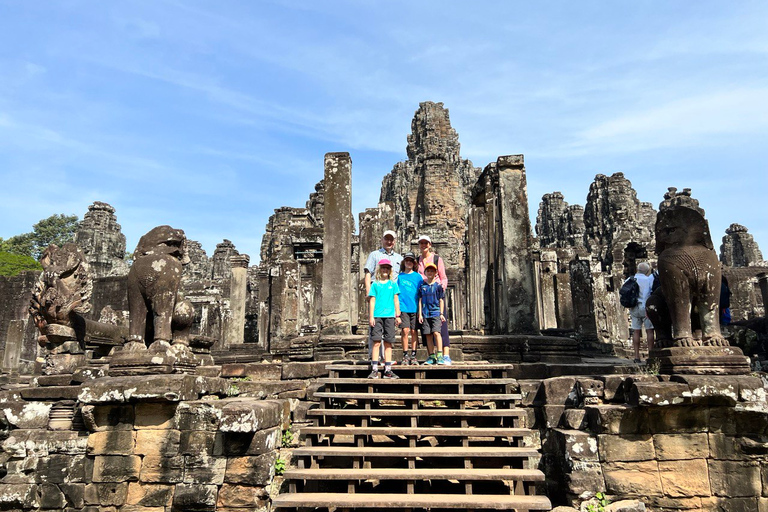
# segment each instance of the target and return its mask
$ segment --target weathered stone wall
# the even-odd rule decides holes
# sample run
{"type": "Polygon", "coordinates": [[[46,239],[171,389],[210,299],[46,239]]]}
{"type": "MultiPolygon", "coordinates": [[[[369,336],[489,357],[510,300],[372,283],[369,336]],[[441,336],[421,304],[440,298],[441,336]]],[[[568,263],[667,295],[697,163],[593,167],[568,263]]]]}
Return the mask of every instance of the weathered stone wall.
{"type": "MultiPolygon", "coordinates": [[[[28,310],[33,289],[39,275],[38,271],[27,271],[11,277],[0,276],[0,349],[4,349],[8,328],[12,320],[21,320],[27,322],[29,317],[28,310]]],[[[24,345],[33,347],[37,344],[32,337],[25,337],[24,345]]]]}
{"type": "Polygon", "coordinates": [[[720,247],[720,260],[724,265],[732,267],[744,267],[762,263],[763,259],[762,254],[756,242],[745,226],[734,223],[730,225],[722,239],[722,244],[720,247]]]}
{"type": "Polygon", "coordinates": [[[85,255],[92,275],[96,278],[110,276],[123,276],[128,274],[129,266],[125,260],[126,244],[126,237],[121,231],[121,226],[117,222],[115,208],[104,202],[97,201],[88,207],[88,211],[84,216],[75,236],[75,242],[82,250],[85,255]]]}
{"type": "Polygon", "coordinates": [[[768,447],[765,436],[768,420],[764,383],[761,378],[749,376],[673,376],[667,380],[654,375],[612,376],[591,378],[562,377],[537,381],[520,381],[525,403],[534,407],[543,442],[542,466],[547,475],[548,493],[554,504],[575,505],[599,492],[605,493],[611,501],[636,497],[654,510],[762,510],[768,503],[768,483],[764,476],[768,470],[768,447]]]}
{"type": "Polygon", "coordinates": [[[289,464],[291,449],[298,444],[301,427],[307,424],[307,410],[313,406],[313,394],[318,388],[317,377],[326,376],[325,363],[294,363],[286,364],[236,364],[208,368],[211,376],[163,375],[132,377],[105,377],[76,382],[72,376],[42,376],[31,386],[0,392],[0,424],[4,429],[0,450],[0,510],[127,511],[148,512],[200,510],[267,510],[270,497],[280,491],[281,478],[275,478],[275,462],[279,458],[289,464]]]}

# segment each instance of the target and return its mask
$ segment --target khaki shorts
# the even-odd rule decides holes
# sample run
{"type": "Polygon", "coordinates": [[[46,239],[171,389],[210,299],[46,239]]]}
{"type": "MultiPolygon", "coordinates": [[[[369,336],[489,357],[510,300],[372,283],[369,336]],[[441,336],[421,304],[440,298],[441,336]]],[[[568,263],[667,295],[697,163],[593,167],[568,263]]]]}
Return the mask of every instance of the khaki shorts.
{"type": "Polygon", "coordinates": [[[642,328],[649,329],[653,329],[653,326],[650,320],[647,318],[645,306],[642,302],[635,306],[636,307],[630,308],[631,328],[634,330],[641,330],[642,328]]]}

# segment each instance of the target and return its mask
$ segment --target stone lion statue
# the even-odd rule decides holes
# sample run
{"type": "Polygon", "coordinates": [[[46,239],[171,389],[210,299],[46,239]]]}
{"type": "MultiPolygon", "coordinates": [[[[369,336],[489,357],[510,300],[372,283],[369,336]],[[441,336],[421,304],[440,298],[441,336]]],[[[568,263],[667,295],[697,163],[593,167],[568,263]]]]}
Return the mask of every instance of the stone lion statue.
{"type": "Polygon", "coordinates": [[[178,296],[183,266],[189,263],[185,231],[164,225],[153,228],[141,238],[134,253],[134,261],[128,274],[128,295],[130,315],[129,328],[130,341],[157,342],[174,342],[186,343],[189,329],[194,317],[194,310],[189,302],[178,296]]]}
{"type": "Polygon", "coordinates": [[[39,341],[45,347],[46,336],[51,336],[49,326],[62,326],[73,328],[80,325],[79,316],[89,312],[91,308],[92,282],[88,265],[80,248],[73,243],[66,243],[61,247],[51,244],[44,252],[40,261],[43,268],[33,291],[29,311],[42,336],[39,341]]]}
{"type": "Polygon", "coordinates": [[[719,300],[721,277],[721,268],[711,240],[708,224],[704,216],[704,211],[690,195],[690,189],[684,189],[682,193],[677,193],[677,189],[670,187],[660,207],[655,227],[656,245],[661,292],[657,290],[649,299],[647,305],[648,315],[656,330],[660,347],[685,347],[706,345],[728,346],[727,340],[722,336],[719,325],[719,300]],[[695,336],[700,328],[701,336],[695,336]]]}

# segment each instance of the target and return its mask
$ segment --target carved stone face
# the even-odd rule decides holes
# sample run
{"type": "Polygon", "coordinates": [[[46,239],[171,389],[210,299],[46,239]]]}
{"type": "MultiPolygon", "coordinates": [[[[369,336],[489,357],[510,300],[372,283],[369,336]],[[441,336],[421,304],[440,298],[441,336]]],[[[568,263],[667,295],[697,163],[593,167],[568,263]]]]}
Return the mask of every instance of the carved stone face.
{"type": "Polygon", "coordinates": [[[187,240],[184,231],[180,229],[175,229],[166,225],[162,225],[154,228],[142,236],[136,248],[134,257],[137,259],[143,256],[150,255],[169,255],[179,260],[182,265],[186,265],[190,261],[187,249],[187,240]]]}
{"type": "Polygon", "coordinates": [[[666,247],[699,245],[712,249],[712,244],[707,223],[703,216],[694,210],[683,207],[675,207],[659,212],[655,228],[656,240],[656,251],[659,255],[666,247]]]}

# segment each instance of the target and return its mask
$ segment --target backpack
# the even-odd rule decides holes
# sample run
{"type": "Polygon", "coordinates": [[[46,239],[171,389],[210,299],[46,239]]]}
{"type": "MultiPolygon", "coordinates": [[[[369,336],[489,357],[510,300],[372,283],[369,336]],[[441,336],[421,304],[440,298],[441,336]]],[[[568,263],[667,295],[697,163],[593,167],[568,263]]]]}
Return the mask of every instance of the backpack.
{"type": "Polygon", "coordinates": [[[640,293],[640,288],[634,276],[627,279],[619,291],[621,305],[628,308],[634,307],[638,304],[638,300],[640,293]]]}
{"type": "Polygon", "coordinates": [[[660,277],[658,272],[657,271],[653,271],[653,280],[651,288],[651,293],[655,292],[657,288],[661,287],[660,286],[660,277]]]}

